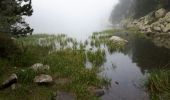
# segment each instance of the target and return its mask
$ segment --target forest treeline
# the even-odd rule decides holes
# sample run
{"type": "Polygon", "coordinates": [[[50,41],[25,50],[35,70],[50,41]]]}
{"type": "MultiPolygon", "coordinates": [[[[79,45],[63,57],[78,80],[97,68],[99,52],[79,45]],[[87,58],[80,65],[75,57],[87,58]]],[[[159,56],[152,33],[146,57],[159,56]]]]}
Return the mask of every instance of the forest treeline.
{"type": "Polygon", "coordinates": [[[110,20],[111,18],[112,23],[116,23],[121,21],[123,19],[130,18],[137,19],[143,16],[144,16],[149,13],[160,8],[170,9],[170,0],[119,0],[119,2],[115,7],[112,12],[111,16],[110,20]]]}

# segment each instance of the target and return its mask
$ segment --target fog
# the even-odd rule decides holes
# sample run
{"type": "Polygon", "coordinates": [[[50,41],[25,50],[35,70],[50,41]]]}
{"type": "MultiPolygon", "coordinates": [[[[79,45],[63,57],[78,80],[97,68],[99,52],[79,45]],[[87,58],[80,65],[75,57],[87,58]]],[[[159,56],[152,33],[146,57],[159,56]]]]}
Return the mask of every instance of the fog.
{"type": "Polygon", "coordinates": [[[34,29],[34,33],[53,33],[57,34],[62,33],[68,34],[70,36],[75,37],[81,39],[88,36],[93,32],[95,31],[99,31],[104,29],[110,25],[109,20],[109,18],[111,14],[111,12],[114,7],[118,2],[118,0],[32,0],[34,12],[32,17],[27,18],[27,20],[34,29]]]}

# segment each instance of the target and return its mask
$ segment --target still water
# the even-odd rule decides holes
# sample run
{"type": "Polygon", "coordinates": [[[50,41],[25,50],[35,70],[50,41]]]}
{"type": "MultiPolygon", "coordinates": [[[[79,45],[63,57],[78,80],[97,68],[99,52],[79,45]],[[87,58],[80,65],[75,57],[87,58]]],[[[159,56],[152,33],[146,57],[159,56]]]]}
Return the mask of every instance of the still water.
{"type": "Polygon", "coordinates": [[[170,65],[170,50],[166,48],[162,47],[158,47],[153,43],[149,40],[143,37],[138,36],[134,34],[129,33],[129,35],[124,35],[128,33],[118,33],[118,35],[122,34],[121,37],[123,34],[123,38],[127,39],[129,42],[126,46],[124,50],[120,52],[116,52],[110,53],[106,50],[106,55],[107,59],[103,66],[104,71],[103,69],[102,75],[112,79],[111,86],[109,89],[106,89],[106,94],[101,98],[104,100],[149,100],[149,96],[145,88],[144,89],[144,84],[149,72],[150,71],[154,69],[163,69],[170,65]]]}
{"type": "MultiPolygon", "coordinates": [[[[126,35],[123,37],[129,41],[129,42],[124,51],[118,52],[109,53],[105,46],[106,52],[106,62],[102,66],[103,68],[102,75],[110,79],[112,79],[110,88],[106,89],[105,94],[102,98],[102,100],[149,100],[148,93],[144,90],[143,84],[148,72],[149,71],[156,68],[161,68],[170,64],[170,50],[162,47],[158,47],[154,45],[151,41],[134,35],[126,35]]],[[[33,5],[34,13],[32,17],[26,19],[35,30],[34,33],[39,34],[37,33],[59,34],[63,33],[82,41],[86,40],[93,32],[103,30],[108,28],[112,25],[109,22],[109,18],[113,7],[117,4],[118,0],[33,0],[33,5]]],[[[125,34],[124,32],[120,34],[125,34]]]]}

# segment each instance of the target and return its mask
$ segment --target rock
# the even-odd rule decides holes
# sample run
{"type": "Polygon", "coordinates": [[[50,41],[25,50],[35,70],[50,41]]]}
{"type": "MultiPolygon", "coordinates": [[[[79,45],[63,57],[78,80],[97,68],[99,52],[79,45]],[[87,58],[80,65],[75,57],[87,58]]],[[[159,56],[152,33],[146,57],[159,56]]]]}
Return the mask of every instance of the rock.
{"type": "Polygon", "coordinates": [[[165,19],[169,24],[170,22],[170,12],[168,12],[165,17],[165,19]]]}
{"type": "Polygon", "coordinates": [[[168,24],[163,28],[163,32],[168,33],[166,32],[170,31],[170,23],[168,24]]]}
{"type": "Polygon", "coordinates": [[[156,31],[159,31],[160,33],[161,29],[161,28],[157,26],[156,26],[152,28],[156,31]]]}
{"type": "Polygon", "coordinates": [[[104,89],[97,88],[97,87],[92,86],[88,88],[88,92],[89,91],[96,96],[99,97],[103,96],[105,94],[104,89]]]}
{"type": "Polygon", "coordinates": [[[11,87],[12,90],[15,90],[16,88],[16,84],[12,84],[11,87]]]}
{"type": "Polygon", "coordinates": [[[144,25],[150,24],[154,22],[155,21],[155,17],[153,12],[150,13],[144,17],[144,25]]]}
{"type": "Polygon", "coordinates": [[[104,95],[105,93],[103,89],[98,89],[94,91],[95,95],[98,97],[100,97],[104,95]]]}
{"type": "Polygon", "coordinates": [[[76,100],[74,96],[74,95],[71,94],[66,92],[59,92],[58,90],[57,94],[55,94],[52,100],[76,100]]]}
{"type": "Polygon", "coordinates": [[[47,84],[51,84],[53,81],[52,77],[50,75],[46,75],[42,74],[38,76],[37,76],[34,78],[34,82],[40,85],[47,84]]]}
{"type": "Polygon", "coordinates": [[[0,87],[0,91],[1,89],[5,89],[13,85],[14,84],[16,84],[18,80],[18,78],[16,74],[12,74],[6,81],[4,81],[0,87]]]}
{"type": "Polygon", "coordinates": [[[119,85],[119,82],[115,81],[115,84],[119,85]]]}
{"type": "Polygon", "coordinates": [[[165,16],[166,12],[167,11],[163,8],[160,9],[155,12],[155,17],[157,18],[161,18],[165,16]]]}
{"type": "Polygon", "coordinates": [[[31,69],[33,69],[35,71],[45,71],[50,69],[50,66],[48,65],[44,65],[40,63],[38,63],[33,65],[32,64],[31,69]]]}
{"type": "Polygon", "coordinates": [[[115,43],[127,43],[128,41],[124,39],[117,36],[112,36],[109,40],[115,43]]]}

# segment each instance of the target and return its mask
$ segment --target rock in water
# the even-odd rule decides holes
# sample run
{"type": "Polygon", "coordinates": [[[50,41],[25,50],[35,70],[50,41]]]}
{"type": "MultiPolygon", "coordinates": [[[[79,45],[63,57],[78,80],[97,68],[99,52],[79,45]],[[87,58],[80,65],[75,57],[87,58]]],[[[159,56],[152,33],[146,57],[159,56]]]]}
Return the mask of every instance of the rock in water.
{"type": "Polygon", "coordinates": [[[14,84],[16,84],[18,80],[18,78],[16,74],[12,74],[6,81],[4,81],[0,87],[0,91],[1,89],[5,89],[13,85],[14,84]]]}
{"type": "Polygon", "coordinates": [[[112,36],[109,40],[114,42],[115,43],[127,43],[128,41],[120,37],[116,36],[112,36]]]}
{"type": "Polygon", "coordinates": [[[40,85],[47,84],[45,85],[50,84],[54,81],[53,80],[52,77],[50,75],[46,75],[42,74],[38,76],[37,75],[34,79],[34,82],[40,85]]]}
{"type": "Polygon", "coordinates": [[[65,92],[59,92],[59,90],[53,99],[54,100],[76,100],[74,96],[72,94],[65,92]]]}
{"type": "Polygon", "coordinates": [[[45,71],[50,69],[49,65],[44,65],[40,63],[37,63],[33,65],[32,64],[31,69],[33,69],[35,71],[45,71]]]}
{"type": "Polygon", "coordinates": [[[96,89],[94,92],[97,97],[100,97],[104,95],[105,93],[103,89],[96,89]]]}
{"type": "Polygon", "coordinates": [[[100,97],[104,95],[105,94],[104,89],[99,88],[92,86],[88,88],[88,91],[92,93],[94,95],[98,97],[100,97]]]}

